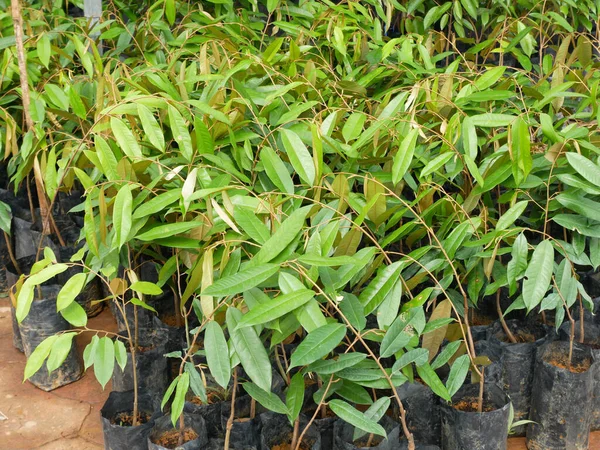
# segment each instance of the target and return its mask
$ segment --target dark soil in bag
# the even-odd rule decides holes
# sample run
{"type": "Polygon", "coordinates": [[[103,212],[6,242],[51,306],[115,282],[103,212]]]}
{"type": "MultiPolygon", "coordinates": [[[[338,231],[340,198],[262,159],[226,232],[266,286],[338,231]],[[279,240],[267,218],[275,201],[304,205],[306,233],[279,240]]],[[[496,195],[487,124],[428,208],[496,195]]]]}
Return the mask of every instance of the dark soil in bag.
{"type": "MultiPolygon", "coordinates": [[[[293,433],[293,429],[286,416],[269,412],[260,415],[259,418],[261,430],[260,441],[260,450],[295,450],[290,448],[293,433]]],[[[321,450],[321,437],[319,432],[314,425],[311,425],[304,436],[300,446],[300,450],[321,450]]],[[[299,427],[298,436],[302,433],[308,422],[307,418],[301,415],[299,427]]]]}
{"type": "MultiPolygon", "coordinates": [[[[230,433],[230,443],[234,442],[239,446],[251,446],[258,447],[260,440],[260,428],[259,421],[256,415],[264,411],[264,408],[255,402],[255,417],[251,419],[252,409],[252,398],[248,395],[236,396],[234,408],[234,419],[230,433]]],[[[231,401],[221,402],[221,428],[225,435],[228,420],[231,414],[231,401]]]]}
{"type": "Polygon", "coordinates": [[[148,450],[180,449],[185,450],[199,450],[204,449],[208,442],[208,439],[204,420],[201,416],[189,414],[184,414],[183,445],[179,446],[181,432],[179,429],[179,421],[174,428],[173,426],[170,415],[161,417],[156,420],[148,439],[148,450]]]}
{"type": "MultiPolygon", "coordinates": [[[[41,286],[42,299],[36,298],[32,303],[30,311],[26,318],[19,325],[19,329],[25,354],[28,358],[40,343],[47,338],[59,332],[71,329],[70,324],[56,310],[56,298],[61,286],[41,286]]],[[[49,374],[45,364],[28,380],[42,390],[49,391],[78,380],[82,375],[82,365],[73,339],[71,349],[61,366],[49,374]]],[[[36,288],[35,295],[38,296],[36,288]]]]}
{"type": "Polygon", "coordinates": [[[334,445],[334,426],[337,419],[336,417],[325,417],[327,418],[315,419],[314,423],[319,432],[321,436],[321,445],[322,449],[332,449],[334,445]]]}
{"type": "MultiPolygon", "coordinates": [[[[591,431],[600,430],[600,364],[593,364],[594,372],[593,393],[592,406],[592,410],[591,431]]],[[[589,346],[593,357],[595,361],[600,361],[600,326],[587,320],[584,329],[584,345],[589,346]]],[[[570,324],[566,323],[561,326],[559,335],[561,340],[568,341],[570,334],[570,324]]],[[[575,325],[575,338],[576,342],[580,342],[580,323],[578,320],[575,325]]]]}
{"type": "Polygon", "coordinates": [[[506,450],[509,424],[509,400],[505,393],[495,384],[486,384],[484,390],[483,413],[477,412],[477,405],[479,389],[479,384],[466,384],[455,394],[451,404],[441,403],[440,407],[441,417],[441,448],[445,450],[506,450]]]}
{"type": "MultiPolygon", "coordinates": [[[[166,334],[161,330],[149,330],[141,329],[139,333],[138,347],[136,353],[137,377],[140,390],[152,396],[162,398],[167,387],[168,382],[167,375],[167,359],[163,356],[165,353],[166,334]]],[[[132,390],[134,387],[133,379],[132,360],[129,346],[129,342],[125,341],[124,344],[127,351],[127,363],[123,372],[116,362],[112,378],[112,384],[113,390],[122,392],[132,390]]]]}
{"type": "MultiPolygon", "coordinates": [[[[517,343],[511,343],[500,322],[496,322],[489,330],[489,340],[491,344],[497,346],[501,354],[500,359],[501,370],[500,377],[500,384],[512,403],[514,412],[514,421],[526,420],[529,416],[534,367],[537,348],[543,344],[548,339],[552,339],[554,334],[551,329],[538,322],[523,322],[515,320],[507,320],[506,324],[509,330],[513,335],[517,343]]],[[[525,436],[526,426],[521,426],[513,430],[514,435],[525,436]]],[[[488,371],[486,367],[486,381],[487,379],[488,371]]]]}
{"type": "Polygon", "coordinates": [[[139,410],[138,417],[141,423],[135,427],[131,426],[134,395],[133,391],[126,392],[111,392],[107,400],[101,410],[101,420],[103,429],[105,449],[116,450],[148,450],[148,438],[155,421],[160,415],[160,405],[157,400],[145,394],[141,393],[138,400],[139,410]]]}
{"type": "Polygon", "coordinates": [[[400,437],[400,425],[387,416],[383,416],[379,423],[385,430],[387,434],[387,438],[380,436],[367,434],[356,440],[353,439],[355,428],[354,426],[342,420],[337,420],[334,424],[334,444],[333,448],[336,450],[356,450],[366,448],[371,448],[379,450],[398,450],[401,448],[400,437]]]}
{"type": "MultiPolygon", "coordinates": [[[[209,440],[209,442],[205,448],[205,450],[224,450],[224,439],[213,438],[209,440]]],[[[230,441],[229,446],[229,450],[260,450],[255,446],[249,446],[241,444],[238,444],[234,442],[230,441]]]]}
{"type": "MultiPolygon", "coordinates": [[[[408,429],[413,435],[415,441],[425,444],[429,444],[440,445],[441,429],[439,410],[439,397],[433,393],[429,387],[416,381],[413,383],[404,383],[396,389],[406,412],[406,418],[408,429]]],[[[396,403],[393,403],[394,410],[398,408],[396,403]]],[[[399,417],[399,412],[396,411],[395,417],[399,417]]]]}
{"type": "Polygon", "coordinates": [[[593,383],[597,364],[594,364],[590,347],[574,344],[572,361],[570,368],[568,362],[569,342],[555,341],[543,345],[537,352],[533,384],[530,420],[536,422],[528,425],[527,434],[527,444],[529,450],[556,450],[560,449],[581,450],[588,448],[590,427],[592,418],[593,383]]]}
{"type": "Polygon", "coordinates": [[[209,403],[203,403],[201,399],[197,397],[192,397],[184,404],[184,412],[199,415],[203,417],[205,421],[207,431],[209,438],[223,438],[224,434],[224,430],[221,416],[223,407],[230,407],[230,389],[223,389],[214,379],[210,373],[206,370],[205,375],[207,396],[209,403]]]}

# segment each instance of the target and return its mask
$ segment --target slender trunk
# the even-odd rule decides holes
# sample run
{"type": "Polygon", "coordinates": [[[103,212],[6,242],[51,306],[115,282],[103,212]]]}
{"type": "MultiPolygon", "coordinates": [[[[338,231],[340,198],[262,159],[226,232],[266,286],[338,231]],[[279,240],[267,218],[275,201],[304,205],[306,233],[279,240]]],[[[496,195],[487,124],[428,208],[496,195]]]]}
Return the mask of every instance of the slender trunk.
{"type": "Polygon", "coordinates": [[[547,320],[546,316],[545,311],[542,311],[541,313],[542,319],[542,323],[545,325],[547,325],[547,320]]]}
{"type": "Polygon", "coordinates": [[[367,448],[371,447],[374,436],[373,433],[370,433],[366,445],[367,448]]]}
{"type": "Polygon", "coordinates": [[[132,426],[136,426],[139,425],[138,420],[138,410],[139,406],[138,389],[137,369],[136,358],[136,347],[132,345],[130,340],[130,351],[131,355],[133,376],[134,392],[133,415],[133,419],[132,426]]]}
{"type": "Polygon", "coordinates": [[[255,418],[256,412],[256,402],[253,397],[251,400],[250,411],[250,418],[253,419],[255,418]]]}
{"type": "Polygon", "coordinates": [[[484,382],[485,380],[484,375],[484,371],[485,367],[481,366],[481,373],[479,382],[479,386],[478,407],[478,411],[480,414],[483,410],[483,404],[484,386],[484,382]]]}
{"type": "Polygon", "coordinates": [[[517,342],[514,336],[508,327],[504,318],[504,316],[501,308],[500,299],[500,290],[498,290],[496,294],[496,306],[498,315],[503,329],[507,337],[510,341],[512,343],[517,343],[517,342]]]}
{"type": "Polygon", "coordinates": [[[298,441],[298,437],[300,420],[300,416],[298,416],[295,421],[294,424],[292,438],[290,446],[291,449],[294,449],[298,447],[300,443],[296,441],[298,441]]]}
{"type": "Polygon", "coordinates": [[[229,450],[229,445],[231,429],[232,428],[235,416],[235,405],[237,386],[237,366],[234,370],[233,384],[231,402],[231,410],[230,415],[228,419],[226,427],[226,431],[224,443],[224,450],[229,450]]]}
{"type": "Polygon", "coordinates": [[[579,305],[580,311],[580,338],[579,342],[583,345],[585,341],[585,337],[584,316],[584,309],[580,294],[578,294],[579,305]]]}
{"type": "Polygon", "coordinates": [[[26,64],[26,59],[23,40],[23,22],[19,0],[11,0],[11,7],[16,45],[18,65],[22,95],[23,113],[27,129],[29,130],[33,129],[34,125],[30,112],[30,98],[28,80],[28,76],[26,64]]]}
{"type": "Polygon", "coordinates": [[[22,272],[15,257],[12,247],[12,245],[8,235],[6,232],[3,232],[9,256],[10,259],[15,268],[17,274],[21,276],[22,272]]]}
{"type": "Polygon", "coordinates": [[[569,347],[568,362],[568,366],[569,370],[571,370],[572,364],[572,359],[573,351],[575,336],[575,322],[569,313],[570,327],[570,332],[569,347]]]}
{"type": "Polygon", "coordinates": [[[275,360],[278,370],[288,386],[290,386],[289,385],[291,381],[289,377],[289,375],[284,369],[281,363],[281,359],[280,359],[278,350],[278,346],[276,345],[274,350],[275,356],[275,360]]]}
{"type": "Polygon", "coordinates": [[[136,348],[139,347],[139,337],[138,316],[138,310],[136,305],[133,305],[134,317],[134,344],[136,348]]]}
{"type": "Polygon", "coordinates": [[[179,418],[179,430],[178,447],[179,447],[183,446],[184,442],[184,441],[185,421],[183,413],[182,413],[179,418]]]}
{"type": "Polygon", "coordinates": [[[174,306],[175,312],[176,318],[175,316],[176,321],[176,325],[178,328],[182,326],[182,315],[179,296],[175,292],[174,299],[174,306]]]}

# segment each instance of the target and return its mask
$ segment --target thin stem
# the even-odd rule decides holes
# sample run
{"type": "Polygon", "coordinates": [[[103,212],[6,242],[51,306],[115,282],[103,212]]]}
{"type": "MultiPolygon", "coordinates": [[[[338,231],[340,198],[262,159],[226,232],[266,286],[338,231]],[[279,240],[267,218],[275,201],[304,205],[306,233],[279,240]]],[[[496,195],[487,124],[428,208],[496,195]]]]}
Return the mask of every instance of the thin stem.
{"type": "Polygon", "coordinates": [[[178,447],[182,446],[184,443],[185,420],[184,417],[183,412],[179,418],[179,430],[178,447]]]}
{"type": "Polygon", "coordinates": [[[513,343],[517,343],[517,342],[514,336],[508,327],[504,318],[504,315],[501,308],[500,299],[500,290],[498,290],[496,294],[496,306],[498,315],[503,329],[506,335],[512,344],[513,343]]]}
{"type": "Polygon", "coordinates": [[[231,411],[227,423],[226,427],[226,431],[224,443],[224,450],[229,450],[229,445],[231,429],[233,425],[235,414],[235,405],[237,386],[238,381],[237,380],[237,366],[234,370],[233,379],[233,384],[231,402],[231,411]]]}
{"type": "Polygon", "coordinates": [[[580,338],[579,342],[584,345],[585,340],[585,336],[584,315],[584,309],[580,294],[578,294],[578,299],[580,311],[580,338]]]}
{"type": "Polygon", "coordinates": [[[299,427],[300,421],[300,416],[298,416],[295,420],[293,430],[292,438],[290,446],[293,449],[300,446],[301,442],[298,438],[299,427]]]}
{"type": "Polygon", "coordinates": [[[22,275],[22,272],[17,261],[15,257],[10,239],[7,233],[3,232],[8,251],[9,257],[18,275],[22,275]]]}
{"type": "Polygon", "coordinates": [[[484,371],[485,367],[483,365],[481,368],[481,374],[479,382],[479,386],[478,407],[478,411],[480,414],[483,410],[483,405],[484,385],[484,380],[485,382],[484,375],[484,371]]]}

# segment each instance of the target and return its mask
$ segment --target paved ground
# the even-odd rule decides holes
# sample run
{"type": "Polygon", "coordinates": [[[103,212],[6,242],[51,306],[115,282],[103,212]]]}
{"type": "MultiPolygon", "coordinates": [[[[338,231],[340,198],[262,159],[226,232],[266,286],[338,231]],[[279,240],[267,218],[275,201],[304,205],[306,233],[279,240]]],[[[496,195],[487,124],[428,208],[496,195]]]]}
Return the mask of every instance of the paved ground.
{"type": "MultiPolygon", "coordinates": [[[[25,356],[12,346],[12,332],[8,299],[2,298],[0,305],[0,420],[3,414],[7,418],[0,421],[0,449],[5,450],[35,449],[52,450],[98,450],[103,449],[102,431],[98,413],[110,391],[110,381],[104,392],[92,372],[85,373],[79,381],[47,393],[38,389],[28,382],[22,383],[25,356]]],[[[111,314],[106,312],[95,318],[90,320],[91,328],[113,330],[115,326],[111,314]]],[[[81,337],[78,343],[80,349],[88,343],[91,336],[81,337]]]]}
{"type": "MultiPolygon", "coordinates": [[[[25,364],[25,356],[12,346],[12,332],[8,299],[2,298],[0,302],[0,450],[103,450],[102,431],[99,412],[110,391],[110,381],[104,392],[91,371],[87,373],[78,381],[48,393],[38,389],[28,382],[22,383],[23,371],[25,364]]],[[[115,325],[111,314],[106,310],[102,314],[90,320],[90,327],[97,329],[115,330],[115,325]]],[[[509,450],[527,450],[523,438],[509,439],[509,450]]],[[[589,449],[600,450],[600,433],[593,433],[589,449]]],[[[81,351],[92,336],[80,336],[78,343],[81,351]]]]}

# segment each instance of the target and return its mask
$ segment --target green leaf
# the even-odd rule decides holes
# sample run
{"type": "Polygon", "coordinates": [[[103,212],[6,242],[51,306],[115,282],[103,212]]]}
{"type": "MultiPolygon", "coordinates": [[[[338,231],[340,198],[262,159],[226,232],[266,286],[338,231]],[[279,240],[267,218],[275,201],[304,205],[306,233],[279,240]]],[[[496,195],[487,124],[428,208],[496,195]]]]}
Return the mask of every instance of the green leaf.
{"type": "Polygon", "coordinates": [[[87,277],[86,273],[77,273],[66,282],[59,292],[57,296],[57,311],[60,311],[70,305],[81,292],[85,284],[87,277]]]}
{"type": "Polygon", "coordinates": [[[448,392],[446,388],[439,378],[435,371],[431,367],[428,363],[427,363],[417,367],[417,372],[425,384],[430,387],[435,394],[449,402],[451,401],[451,397],[448,392]]]}
{"type": "Polygon", "coordinates": [[[27,359],[27,362],[24,371],[24,381],[28,379],[32,376],[39,370],[46,359],[49,355],[52,349],[53,345],[59,336],[57,335],[52,335],[41,342],[35,349],[27,359]]]}
{"type": "Polygon", "coordinates": [[[343,293],[343,299],[339,305],[341,312],[351,325],[359,331],[362,331],[366,325],[366,317],[363,306],[355,295],[348,293],[343,293]]]}
{"type": "Polygon", "coordinates": [[[196,367],[190,362],[185,362],[184,367],[185,372],[189,373],[190,377],[190,387],[195,396],[199,398],[203,403],[207,404],[208,400],[204,383],[196,367]]]}
{"type": "Polygon", "coordinates": [[[165,0],[165,16],[168,22],[171,26],[175,23],[176,13],[175,0],[165,0]]]}
{"type": "Polygon", "coordinates": [[[130,233],[132,225],[132,204],[133,200],[130,186],[125,184],[118,192],[115,199],[113,207],[113,226],[115,231],[116,241],[116,249],[120,250],[123,245],[128,242],[129,233],[130,233]]]}
{"type": "Polygon", "coordinates": [[[528,204],[528,201],[522,201],[518,202],[503,214],[498,221],[496,225],[496,231],[501,231],[506,229],[510,226],[519,218],[526,208],[528,204]]]}
{"type": "Polygon", "coordinates": [[[465,354],[457,358],[452,365],[448,378],[446,385],[448,393],[451,397],[458,391],[463,384],[467,375],[470,366],[470,362],[469,355],[465,354]]]}
{"type": "Polygon", "coordinates": [[[60,311],[61,314],[65,320],[75,327],[83,327],[87,325],[87,315],[83,307],[76,302],[72,302],[66,307],[60,311]]]}
{"type": "Polygon", "coordinates": [[[94,335],[89,343],[84,350],[83,354],[84,366],[85,370],[86,370],[93,365],[97,348],[99,341],[98,335],[94,335]]]}
{"type": "Polygon", "coordinates": [[[324,375],[328,375],[356,365],[367,357],[367,355],[362,353],[348,353],[339,355],[337,359],[323,360],[319,360],[309,365],[305,370],[309,372],[315,372],[324,375]]]}
{"type": "Polygon", "coordinates": [[[95,153],[100,163],[102,171],[109,181],[116,181],[120,179],[117,168],[118,164],[117,160],[109,144],[100,136],[96,135],[94,139],[96,153],[95,153]]]}
{"type": "Polygon", "coordinates": [[[244,207],[236,207],[234,210],[234,218],[237,223],[249,237],[259,244],[264,244],[270,237],[270,232],[267,226],[257,217],[255,213],[244,207]]]}
{"type": "Polygon", "coordinates": [[[273,183],[282,193],[294,194],[294,184],[285,165],[278,155],[276,154],[274,150],[269,147],[264,147],[260,152],[260,160],[264,167],[267,175],[273,183]]]}
{"type": "Polygon", "coordinates": [[[218,280],[201,292],[203,295],[218,296],[225,296],[237,294],[250,289],[262,283],[279,271],[280,267],[278,264],[261,264],[263,265],[243,268],[240,272],[218,280]]]}
{"type": "Polygon", "coordinates": [[[550,241],[544,240],[538,244],[533,253],[531,260],[525,273],[525,278],[523,282],[523,299],[528,312],[534,308],[541,302],[547,291],[550,285],[553,270],[554,260],[554,249],[550,241]]]}
{"type": "Polygon", "coordinates": [[[1,201],[0,202],[0,229],[6,233],[10,236],[11,232],[12,212],[9,205],[1,201]]]}
{"type": "Polygon", "coordinates": [[[55,370],[61,366],[67,357],[72,347],[73,339],[77,333],[69,332],[60,335],[53,344],[50,354],[47,361],[47,367],[49,374],[55,370]]]}
{"type": "MultiPolygon", "coordinates": [[[[381,397],[374,402],[364,413],[365,419],[371,420],[378,423],[388,410],[390,406],[391,401],[389,397],[381,397]]],[[[365,431],[355,428],[353,436],[353,442],[360,438],[367,434],[365,431]]]]}
{"type": "Polygon", "coordinates": [[[181,190],[177,189],[172,189],[157,196],[136,208],[133,214],[133,219],[138,219],[161,212],[180,198],[181,194],[181,190]]]}
{"type": "Polygon", "coordinates": [[[471,120],[474,126],[485,127],[506,127],[512,123],[516,118],[515,116],[505,114],[487,113],[471,116],[471,120]]]}
{"type": "Polygon", "coordinates": [[[282,128],[280,131],[280,136],[289,159],[292,165],[298,174],[301,180],[312,187],[314,184],[316,173],[312,156],[298,135],[291,130],[282,128]]]}
{"type": "Polygon", "coordinates": [[[440,168],[453,158],[455,154],[451,152],[447,152],[441,154],[432,160],[424,167],[419,176],[420,180],[426,177],[440,168]]]}
{"type": "Polygon", "coordinates": [[[359,300],[364,307],[365,316],[374,311],[384,300],[385,298],[393,288],[400,275],[405,263],[401,261],[398,261],[387,266],[380,270],[376,277],[371,281],[367,287],[362,290],[359,296],[359,300]]]}
{"type": "Polygon", "coordinates": [[[357,263],[356,259],[350,256],[327,257],[314,254],[306,254],[298,257],[298,260],[300,263],[318,267],[334,267],[353,264],[356,265],[357,263]]]}
{"type": "Polygon", "coordinates": [[[590,182],[597,186],[600,186],[600,168],[594,163],[590,160],[583,156],[577,153],[569,152],[565,154],[569,163],[585,180],[590,182]]]}
{"type": "Polygon", "coordinates": [[[68,269],[67,264],[53,264],[30,276],[25,280],[17,298],[17,304],[15,314],[19,324],[23,321],[30,311],[31,305],[34,299],[34,292],[35,286],[40,285],[68,269]]]}
{"type": "Polygon", "coordinates": [[[202,223],[198,221],[190,221],[188,222],[178,222],[155,226],[149,230],[136,236],[136,239],[144,241],[152,241],[158,239],[162,239],[179,234],[187,232],[202,225],[202,223]]]}
{"type": "Polygon", "coordinates": [[[436,358],[431,364],[431,369],[436,370],[445,365],[456,352],[461,345],[463,341],[455,341],[447,344],[436,358]]]}
{"type": "Polygon", "coordinates": [[[402,141],[397,152],[396,153],[393,158],[392,175],[392,182],[396,185],[402,179],[409,168],[412,161],[418,135],[418,129],[411,129],[407,135],[402,141]]]}
{"type": "Polygon", "coordinates": [[[292,378],[286,394],[286,405],[289,411],[289,417],[292,424],[299,415],[304,401],[305,385],[303,374],[298,371],[292,378]]]}
{"type": "Polygon", "coordinates": [[[114,349],[113,341],[109,337],[104,337],[99,340],[96,350],[94,361],[94,372],[97,379],[104,389],[105,386],[112,376],[115,364],[114,349]]]}
{"type": "Polygon", "coordinates": [[[145,134],[148,138],[151,144],[158,149],[163,152],[165,151],[165,142],[161,127],[156,120],[153,114],[149,108],[139,103],[137,107],[138,114],[145,134]]]}
{"type": "Polygon", "coordinates": [[[328,402],[328,404],[331,410],[340,418],[350,424],[366,432],[386,437],[387,435],[383,427],[373,420],[366,418],[364,414],[357,410],[345,401],[335,399],[328,402]]]}
{"type": "Polygon", "coordinates": [[[306,218],[312,206],[308,206],[297,209],[289,215],[287,219],[282,222],[280,226],[254,257],[251,263],[255,265],[268,262],[276,257],[292,242],[304,226],[306,218]]]}
{"type": "Polygon", "coordinates": [[[531,145],[531,139],[527,123],[520,117],[512,123],[510,136],[511,138],[511,148],[512,168],[513,176],[517,185],[520,185],[528,176],[532,168],[531,145]]]}
{"type": "Polygon", "coordinates": [[[283,403],[279,397],[273,393],[265,390],[250,382],[247,382],[242,385],[244,389],[251,397],[268,410],[280,414],[288,414],[290,409],[283,403]]]}
{"type": "Polygon", "coordinates": [[[429,358],[429,351],[424,348],[418,348],[409,351],[403,354],[394,364],[392,368],[392,372],[398,371],[410,364],[414,363],[418,366],[422,365],[428,362],[429,358]]]}
{"type": "Polygon", "coordinates": [[[145,281],[137,281],[131,284],[130,289],[140,294],[147,295],[161,295],[164,291],[154,283],[145,281]]]}
{"type": "Polygon", "coordinates": [[[292,354],[290,368],[307,365],[323,357],[332,351],[342,340],[346,334],[346,327],[342,324],[334,323],[325,325],[309,333],[292,354]]]}
{"type": "Polygon", "coordinates": [[[167,389],[163,397],[161,404],[161,410],[164,411],[164,408],[168,401],[172,395],[176,387],[181,376],[182,375],[178,375],[171,383],[167,389]]]}
{"type": "Polygon", "coordinates": [[[51,53],[51,43],[47,33],[43,33],[40,37],[37,43],[37,50],[40,61],[47,69],[50,61],[51,53]]]}
{"type": "Polygon", "coordinates": [[[344,124],[342,131],[342,135],[346,143],[350,142],[360,136],[366,119],[366,115],[361,112],[354,112],[347,118],[344,124]]]}
{"type": "Polygon", "coordinates": [[[115,339],[114,344],[114,349],[115,359],[122,371],[124,371],[127,363],[127,354],[125,346],[123,342],[119,339],[115,339]]]}
{"type": "Polygon", "coordinates": [[[600,212],[598,209],[598,203],[595,201],[573,193],[574,192],[564,192],[554,197],[558,202],[565,207],[575,212],[580,215],[596,221],[600,221],[600,212]]]}
{"type": "Polygon", "coordinates": [[[81,98],[74,85],[70,85],[68,90],[69,100],[71,107],[76,115],[80,118],[84,120],[87,118],[87,113],[86,108],[84,104],[81,99],[81,98]]]}
{"type": "Polygon", "coordinates": [[[525,236],[522,232],[515,240],[511,252],[512,257],[507,266],[507,277],[509,285],[509,295],[513,295],[516,291],[517,287],[517,282],[524,274],[527,268],[527,262],[528,244],[525,236]]]}
{"type": "Polygon", "coordinates": [[[207,325],[205,331],[204,341],[208,366],[212,375],[220,386],[227,389],[231,376],[231,367],[227,343],[223,331],[218,323],[214,321],[210,321],[207,325]]]}
{"type": "Polygon", "coordinates": [[[238,327],[245,327],[263,324],[283,316],[307,303],[314,297],[314,291],[306,289],[293,292],[288,294],[280,295],[264,303],[258,305],[244,315],[243,319],[239,323],[238,327]]]}
{"type": "Polygon", "coordinates": [[[110,121],[110,125],[120,149],[132,160],[144,157],[136,138],[131,131],[123,121],[113,116],[110,121]]]}
{"type": "Polygon", "coordinates": [[[416,331],[417,335],[423,331],[425,324],[425,317],[422,307],[416,307],[411,309],[407,312],[398,316],[387,331],[381,343],[380,351],[382,357],[389,357],[403,348],[409,343],[416,331]]]}
{"type": "Polygon", "coordinates": [[[190,382],[190,376],[188,372],[184,372],[179,378],[177,384],[173,401],[171,405],[171,420],[174,427],[175,427],[177,422],[183,411],[185,403],[185,397],[188,391],[190,382]]]}
{"type": "Polygon", "coordinates": [[[191,137],[189,133],[188,127],[184,119],[177,109],[170,104],[168,107],[168,113],[169,121],[173,136],[179,147],[179,151],[186,161],[191,163],[193,158],[193,149],[191,137]]]}
{"type": "Polygon", "coordinates": [[[235,351],[244,369],[250,378],[257,386],[266,391],[270,391],[272,380],[272,373],[271,364],[262,342],[253,327],[247,327],[238,329],[238,324],[242,317],[242,313],[237,309],[233,307],[228,307],[226,315],[226,319],[227,325],[235,351]]]}

